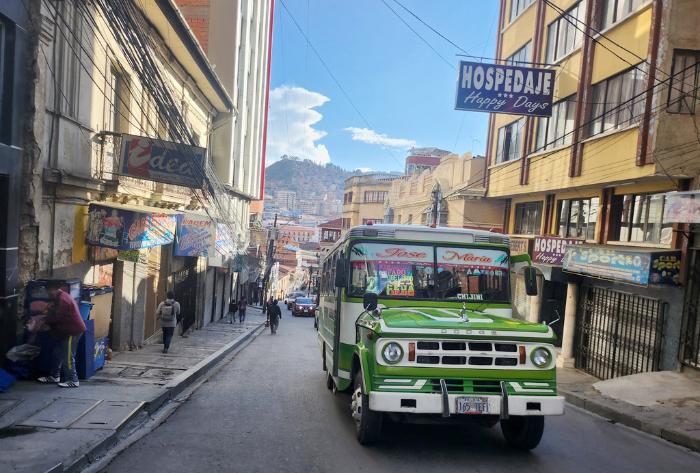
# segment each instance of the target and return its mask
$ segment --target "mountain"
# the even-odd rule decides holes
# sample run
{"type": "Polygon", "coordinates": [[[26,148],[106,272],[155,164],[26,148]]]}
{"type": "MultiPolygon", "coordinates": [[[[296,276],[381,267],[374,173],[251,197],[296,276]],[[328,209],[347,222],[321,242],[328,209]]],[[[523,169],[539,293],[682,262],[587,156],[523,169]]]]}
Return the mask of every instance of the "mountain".
{"type": "Polygon", "coordinates": [[[310,160],[286,155],[266,168],[265,185],[265,195],[276,195],[279,190],[296,191],[298,198],[309,197],[322,197],[327,194],[334,199],[342,200],[345,179],[353,175],[362,174],[358,171],[348,171],[330,163],[323,165],[317,164],[310,160]]]}

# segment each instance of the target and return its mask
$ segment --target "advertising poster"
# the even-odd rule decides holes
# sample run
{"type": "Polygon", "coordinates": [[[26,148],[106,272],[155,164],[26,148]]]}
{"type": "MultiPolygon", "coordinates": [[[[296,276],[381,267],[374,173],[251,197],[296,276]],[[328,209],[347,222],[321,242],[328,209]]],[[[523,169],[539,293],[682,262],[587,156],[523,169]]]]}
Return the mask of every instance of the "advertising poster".
{"type": "Polygon", "coordinates": [[[209,217],[192,214],[177,215],[177,234],[174,247],[174,256],[208,256],[214,247],[215,243],[215,229],[213,221],[209,217]]]}
{"type": "Polygon", "coordinates": [[[203,165],[206,152],[205,148],[184,145],[182,144],[145,137],[123,134],[120,153],[121,159],[121,173],[131,177],[194,188],[201,188],[203,184],[204,169],[203,165]]]}
{"type": "Polygon", "coordinates": [[[541,236],[537,236],[534,241],[533,254],[533,262],[558,266],[562,265],[567,245],[580,245],[584,243],[584,239],[563,238],[559,237],[541,236]]]}
{"type": "Polygon", "coordinates": [[[477,62],[461,61],[459,65],[459,69],[455,109],[468,111],[487,112],[533,116],[547,117],[551,116],[554,81],[554,70],[505,65],[487,64],[477,62]]]}
{"type": "Polygon", "coordinates": [[[121,207],[114,207],[90,203],[88,217],[88,227],[86,235],[86,244],[120,250],[130,250],[153,247],[173,243],[176,227],[176,215],[148,213],[131,210],[121,207]]]}
{"type": "Polygon", "coordinates": [[[647,285],[649,281],[651,254],[642,252],[620,249],[615,249],[603,247],[596,247],[585,245],[577,245],[573,246],[567,246],[563,262],[563,269],[568,272],[584,274],[636,284],[647,285]]]}
{"type": "Polygon", "coordinates": [[[696,191],[691,191],[687,192],[670,192],[666,194],[666,200],[664,208],[664,222],[687,223],[700,223],[700,193],[696,191]]]}

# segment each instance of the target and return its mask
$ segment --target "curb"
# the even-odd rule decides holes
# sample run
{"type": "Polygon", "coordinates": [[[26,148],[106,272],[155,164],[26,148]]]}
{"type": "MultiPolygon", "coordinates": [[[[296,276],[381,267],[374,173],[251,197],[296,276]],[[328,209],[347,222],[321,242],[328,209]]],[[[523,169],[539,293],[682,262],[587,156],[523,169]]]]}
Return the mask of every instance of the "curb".
{"type": "Polygon", "coordinates": [[[265,327],[264,321],[245,334],[231,341],[212,354],[166,384],[164,392],[153,400],[144,403],[132,416],[130,420],[125,422],[108,437],[88,448],[71,464],[62,468],[60,463],[44,473],[65,472],[73,472],[78,473],[87,467],[118,443],[123,433],[130,428],[134,430],[139,426],[134,427],[131,422],[138,417],[146,419],[168,402],[173,400],[186,389],[202,378],[213,368],[235,350],[264,331],[265,327]]]}
{"type": "Polygon", "coordinates": [[[559,389],[559,393],[563,395],[567,402],[575,406],[603,417],[612,421],[663,439],[689,449],[696,452],[700,452],[700,438],[689,435],[682,431],[674,429],[668,429],[652,422],[649,422],[633,414],[616,409],[582,394],[559,389]]]}

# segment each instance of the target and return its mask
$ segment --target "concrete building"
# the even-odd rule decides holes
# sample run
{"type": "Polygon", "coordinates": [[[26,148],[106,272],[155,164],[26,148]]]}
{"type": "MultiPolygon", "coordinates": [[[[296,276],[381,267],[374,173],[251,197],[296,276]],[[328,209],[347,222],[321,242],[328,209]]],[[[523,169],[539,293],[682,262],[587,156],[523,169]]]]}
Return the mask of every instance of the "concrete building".
{"type": "Polygon", "coordinates": [[[563,0],[502,0],[496,55],[508,64],[547,63],[555,72],[553,116],[546,118],[491,114],[487,147],[489,197],[507,200],[503,226],[510,235],[514,251],[531,253],[542,274],[540,296],[527,301],[521,277],[514,277],[515,299],[521,315],[533,321],[563,319],[554,326],[562,337],[561,364],[573,364],[599,377],[611,377],[640,371],[677,368],[683,318],[697,320],[697,313],[683,315],[683,285],[690,251],[686,224],[664,217],[669,203],[667,192],[696,188],[700,163],[694,119],[700,50],[700,35],[696,27],[700,17],[696,2],[680,0],[667,1],[563,0]],[[644,319],[634,318],[643,310],[644,319]]]}
{"type": "Polygon", "coordinates": [[[383,223],[384,215],[384,204],[392,184],[399,176],[381,174],[369,175],[353,176],[345,180],[342,219],[342,226],[344,230],[360,224],[377,223],[383,223]]]}
{"type": "Polygon", "coordinates": [[[460,157],[454,154],[448,154],[440,158],[440,163],[433,168],[393,181],[385,204],[385,223],[411,223],[423,225],[433,224],[432,219],[434,192],[440,192],[440,213],[438,225],[462,228],[472,228],[501,231],[504,201],[497,199],[485,200],[484,173],[484,157],[466,153],[460,157]]]}
{"type": "Polygon", "coordinates": [[[320,223],[318,226],[320,237],[320,242],[321,252],[324,253],[328,251],[340,238],[342,233],[342,218],[338,218],[332,220],[320,223]]]}
{"type": "Polygon", "coordinates": [[[292,191],[280,190],[275,195],[275,202],[278,209],[283,210],[294,211],[298,210],[297,205],[297,196],[296,192],[292,191]]]}
{"type": "Polygon", "coordinates": [[[405,175],[418,174],[424,171],[432,169],[439,165],[441,158],[451,153],[448,151],[433,147],[431,148],[418,148],[414,147],[409,150],[409,154],[405,160],[405,175]]]}

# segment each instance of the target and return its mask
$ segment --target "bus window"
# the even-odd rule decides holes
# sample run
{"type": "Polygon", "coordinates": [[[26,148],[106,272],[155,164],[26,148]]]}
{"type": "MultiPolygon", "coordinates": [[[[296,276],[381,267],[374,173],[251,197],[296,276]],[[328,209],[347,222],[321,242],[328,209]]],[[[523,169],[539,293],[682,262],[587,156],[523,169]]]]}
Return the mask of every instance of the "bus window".
{"type": "Polygon", "coordinates": [[[502,250],[479,248],[437,247],[437,272],[435,292],[435,297],[439,299],[454,299],[470,301],[509,302],[508,276],[508,255],[502,250]]]}

